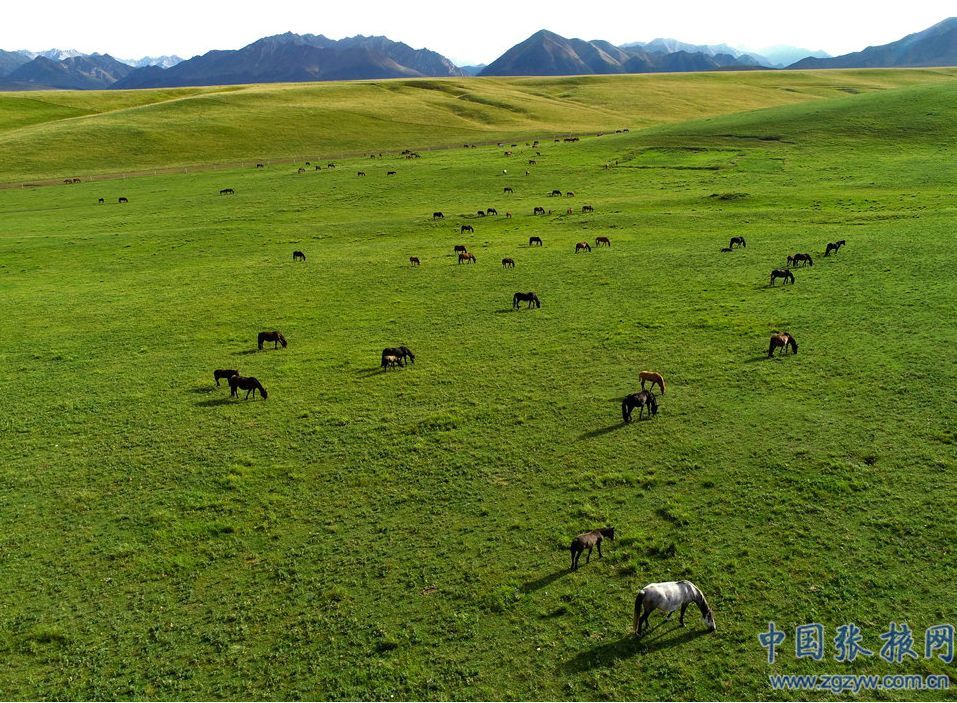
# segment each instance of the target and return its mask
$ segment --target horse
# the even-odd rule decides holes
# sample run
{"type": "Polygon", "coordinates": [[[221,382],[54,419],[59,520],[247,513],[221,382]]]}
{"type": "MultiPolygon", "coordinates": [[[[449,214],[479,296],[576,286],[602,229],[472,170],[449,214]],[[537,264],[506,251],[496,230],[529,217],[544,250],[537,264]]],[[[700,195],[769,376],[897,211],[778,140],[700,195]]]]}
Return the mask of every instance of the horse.
{"type": "Polygon", "coordinates": [[[336,164],[333,162],[329,162],[331,163],[327,163],[327,168],[331,169],[335,169],[336,168],[336,164]]]}
{"type": "Polygon", "coordinates": [[[503,188],[503,193],[506,194],[513,194],[513,189],[507,186],[503,188]]]}
{"type": "Polygon", "coordinates": [[[467,263],[476,263],[476,257],[472,254],[468,252],[460,252],[458,258],[458,263],[461,264],[464,262],[467,263]]]}
{"type": "Polygon", "coordinates": [[[649,391],[643,390],[636,393],[631,394],[625,397],[622,402],[622,415],[624,423],[630,423],[632,414],[635,407],[639,408],[639,421],[642,417],[645,407],[648,407],[648,418],[657,414],[657,402],[653,393],[649,391]]]}
{"type": "Polygon", "coordinates": [[[566,215],[573,215],[574,213],[574,212],[573,208],[568,208],[566,211],[566,215]]]}
{"type": "Polygon", "coordinates": [[[813,267],[813,262],[811,256],[805,253],[797,253],[792,256],[787,256],[788,265],[797,265],[799,264],[804,265],[805,263],[813,267]]]}
{"type": "Polygon", "coordinates": [[[575,249],[576,254],[583,250],[591,253],[591,248],[587,242],[583,241],[576,244],[575,249]]]}
{"type": "Polygon", "coordinates": [[[746,248],[746,243],[744,237],[740,236],[735,236],[730,239],[729,248],[734,249],[735,245],[739,245],[746,248]]]}
{"type": "Polygon", "coordinates": [[[533,159],[528,160],[528,162],[529,165],[536,165],[537,163],[537,161],[533,159]]]}
{"type": "Polygon", "coordinates": [[[365,172],[363,171],[357,171],[357,177],[362,177],[366,176],[365,172]]]}
{"type": "Polygon", "coordinates": [[[306,257],[305,255],[302,251],[298,251],[298,250],[293,252],[293,260],[296,261],[306,261],[306,257]]]}
{"type": "Polygon", "coordinates": [[[248,399],[251,392],[255,397],[255,391],[258,390],[263,400],[267,399],[268,395],[267,391],[255,377],[242,377],[238,375],[229,377],[228,381],[231,391],[231,397],[238,397],[238,390],[242,389],[247,391],[245,399],[248,399]]]}
{"type": "Polygon", "coordinates": [[[538,206],[535,206],[533,211],[533,215],[544,215],[546,210],[542,207],[538,206]]]}
{"type": "Polygon", "coordinates": [[[410,363],[414,364],[415,356],[408,347],[402,346],[394,348],[385,348],[382,352],[383,366],[385,366],[384,361],[386,357],[391,356],[398,357],[398,364],[404,366],[405,364],[405,360],[408,359],[410,363]]]}
{"type": "Polygon", "coordinates": [[[669,619],[675,610],[680,608],[679,623],[683,628],[685,611],[690,603],[694,603],[698,606],[709,632],[714,632],[716,628],[713,613],[703,593],[690,581],[682,580],[675,582],[650,583],[640,590],[636,597],[633,624],[634,635],[639,635],[652,612],[656,609],[666,613],[669,619]]]}
{"type": "Polygon", "coordinates": [[[665,382],[660,373],[649,371],[641,371],[639,374],[639,379],[641,382],[642,389],[644,390],[646,381],[650,382],[652,390],[657,383],[663,396],[665,393],[665,382]]]}
{"type": "Polygon", "coordinates": [[[772,358],[775,348],[781,348],[782,353],[786,354],[789,346],[795,355],[798,351],[798,345],[795,339],[787,332],[778,332],[771,335],[768,351],[768,358],[772,358]]]}
{"type": "Polygon", "coordinates": [[[256,165],[256,169],[262,169],[264,168],[264,164],[262,163],[257,163],[256,165]]]}
{"type": "Polygon", "coordinates": [[[233,369],[218,369],[214,371],[214,379],[218,387],[220,379],[224,379],[228,380],[233,376],[238,376],[240,371],[233,369]]]}
{"type": "Polygon", "coordinates": [[[98,204],[103,204],[105,203],[105,199],[101,197],[101,198],[98,199],[98,204]]]}
{"type": "Polygon", "coordinates": [[[437,212],[433,212],[432,217],[434,219],[444,219],[444,214],[439,211],[435,211],[437,212]]]}
{"type": "Polygon", "coordinates": [[[418,257],[413,256],[409,257],[410,265],[414,266],[418,266],[420,265],[420,261],[418,257]]]}
{"type": "Polygon", "coordinates": [[[390,368],[396,369],[400,365],[401,357],[394,355],[386,355],[384,354],[381,359],[381,365],[382,369],[387,370],[390,368]]]}
{"type": "Polygon", "coordinates": [[[315,171],[321,171],[321,165],[317,164],[316,164],[314,168],[315,171]]]}
{"type": "Polygon", "coordinates": [[[565,197],[575,197],[575,193],[570,191],[565,193],[565,197]]]}
{"type": "Polygon", "coordinates": [[[537,308],[541,308],[541,303],[537,295],[533,292],[524,293],[520,292],[516,292],[513,297],[513,309],[519,309],[519,302],[528,302],[527,309],[530,309],[533,305],[537,308]]]}
{"type": "Polygon", "coordinates": [[[770,285],[773,286],[774,282],[777,278],[783,278],[786,285],[789,281],[792,285],[794,282],[794,274],[788,269],[774,269],[770,275],[770,285]]]}
{"type": "Polygon", "coordinates": [[[557,189],[556,189],[551,192],[550,197],[559,197],[562,195],[562,191],[557,189]]]}
{"type": "Polygon", "coordinates": [[[277,331],[273,331],[269,332],[260,332],[258,335],[258,349],[262,351],[264,342],[269,341],[274,341],[274,350],[280,343],[285,349],[287,346],[287,341],[281,333],[277,331]]]}
{"type": "Polygon", "coordinates": [[[220,196],[221,195],[231,195],[235,194],[235,190],[232,188],[224,188],[219,191],[220,196]]]}
{"type": "Polygon", "coordinates": [[[580,557],[583,552],[587,549],[586,564],[590,562],[590,558],[593,548],[597,547],[599,558],[602,558],[601,543],[606,538],[612,541],[615,539],[615,527],[606,527],[577,535],[572,541],[570,546],[571,558],[571,570],[577,570],[580,557]]]}
{"type": "Polygon", "coordinates": [[[297,171],[298,174],[303,174],[306,172],[304,168],[300,167],[299,167],[297,171]]]}
{"type": "Polygon", "coordinates": [[[467,252],[467,248],[466,245],[455,245],[454,248],[454,253],[460,253],[467,252]]]}
{"type": "Polygon", "coordinates": [[[594,210],[593,206],[589,205],[583,205],[582,209],[582,213],[590,213],[594,211],[594,210]]]}
{"type": "Polygon", "coordinates": [[[503,268],[515,268],[515,261],[511,258],[503,258],[502,261],[503,268]]]}
{"type": "Polygon", "coordinates": [[[494,208],[487,208],[486,213],[487,215],[492,216],[497,216],[498,214],[496,209],[494,208]]]}
{"type": "Polygon", "coordinates": [[[486,212],[483,210],[478,210],[475,214],[479,217],[484,217],[486,216],[486,212]]]}
{"type": "Polygon", "coordinates": [[[826,257],[830,255],[832,251],[836,254],[842,246],[846,243],[845,240],[839,240],[838,242],[828,243],[826,247],[826,251],[824,255],[826,257]]]}
{"type": "Polygon", "coordinates": [[[528,241],[528,246],[543,246],[543,243],[540,237],[536,236],[531,236],[528,241]]]}
{"type": "Polygon", "coordinates": [[[118,203],[121,204],[127,203],[129,202],[127,198],[125,197],[119,197],[118,199],[118,203]]]}
{"type": "Polygon", "coordinates": [[[461,225],[460,233],[466,233],[464,232],[474,233],[474,229],[472,225],[466,224],[462,224],[464,225],[461,225]]]}
{"type": "Polygon", "coordinates": [[[596,238],[596,247],[602,246],[606,246],[610,247],[611,245],[610,239],[606,236],[600,236],[596,238]]]}
{"type": "Polygon", "coordinates": [[[392,176],[397,175],[397,172],[393,170],[394,171],[389,171],[387,172],[387,176],[392,176]]]}
{"type": "Polygon", "coordinates": [[[511,212],[506,212],[505,215],[506,219],[511,219],[512,217],[512,216],[511,212]]]}

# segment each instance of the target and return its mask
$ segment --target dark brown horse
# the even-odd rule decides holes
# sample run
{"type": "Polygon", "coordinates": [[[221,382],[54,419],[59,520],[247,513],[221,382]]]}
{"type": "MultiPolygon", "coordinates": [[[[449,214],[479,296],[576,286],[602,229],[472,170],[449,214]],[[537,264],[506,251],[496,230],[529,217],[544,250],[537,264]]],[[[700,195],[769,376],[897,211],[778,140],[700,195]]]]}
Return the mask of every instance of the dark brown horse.
{"type": "Polygon", "coordinates": [[[582,209],[582,213],[590,213],[594,211],[594,210],[593,206],[589,205],[583,205],[582,209]]]}
{"type": "Polygon", "coordinates": [[[810,255],[806,253],[796,253],[792,255],[787,256],[787,262],[789,266],[805,265],[805,264],[813,266],[813,261],[810,255]]]}
{"type": "Polygon", "coordinates": [[[773,286],[776,279],[779,278],[783,278],[786,285],[789,281],[792,285],[794,282],[794,274],[788,269],[776,269],[771,272],[770,279],[770,285],[773,286]]]}
{"type": "Polygon", "coordinates": [[[420,261],[418,257],[412,256],[409,259],[411,267],[412,266],[418,266],[420,265],[420,261]]]}
{"type": "Polygon", "coordinates": [[[601,542],[606,538],[614,542],[615,536],[615,527],[605,527],[581,534],[575,537],[572,541],[570,546],[571,558],[571,570],[577,570],[581,554],[586,550],[588,551],[586,558],[586,564],[590,562],[590,557],[593,549],[597,547],[599,559],[602,557],[601,542]]]}
{"type": "Polygon", "coordinates": [[[510,187],[506,186],[503,190],[503,193],[507,194],[511,194],[513,193],[513,189],[510,187]]]}
{"type": "Polygon", "coordinates": [[[472,254],[468,252],[460,252],[458,256],[458,264],[467,263],[476,263],[476,257],[472,254]]]}
{"type": "Polygon", "coordinates": [[[266,390],[258,380],[254,377],[243,377],[235,375],[228,379],[232,397],[238,397],[238,389],[247,390],[245,399],[248,399],[251,392],[255,397],[255,391],[258,390],[263,400],[267,399],[268,395],[266,390]]]}
{"type": "Polygon", "coordinates": [[[562,191],[557,189],[555,189],[550,193],[550,197],[559,197],[562,195],[562,191]]]}
{"type": "Polygon", "coordinates": [[[498,214],[496,209],[494,208],[487,208],[485,213],[489,216],[497,216],[498,214]]]}
{"type": "Polygon", "coordinates": [[[293,261],[306,261],[306,255],[301,251],[293,251],[293,261]]]}
{"type": "Polygon", "coordinates": [[[118,199],[118,203],[121,204],[127,203],[129,202],[127,198],[125,197],[119,197],[118,199]]]}
{"type": "Polygon", "coordinates": [[[463,224],[460,229],[460,233],[464,233],[468,232],[470,233],[474,233],[474,229],[472,225],[468,224],[463,224]]]}
{"type": "Polygon", "coordinates": [[[382,361],[382,366],[385,367],[386,363],[385,359],[390,356],[398,358],[398,365],[404,366],[407,359],[409,363],[415,364],[415,356],[408,347],[401,346],[394,348],[384,348],[381,355],[382,361]]]}
{"type": "Polygon", "coordinates": [[[840,240],[836,242],[828,243],[826,247],[826,251],[824,255],[826,257],[830,255],[832,251],[836,254],[842,246],[846,244],[846,240],[840,240]]]}
{"type": "Polygon", "coordinates": [[[394,171],[387,171],[387,176],[392,176],[397,175],[397,172],[393,170],[394,171]]]}
{"type": "Polygon", "coordinates": [[[648,418],[657,414],[657,401],[653,393],[647,390],[643,390],[626,396],[622,402],[622,415],[624,423],[630,423],[633,410],[639,407],[639,421],[646,407],[648,410],[648,418]]]}
{"type": "Polygon", "coordinates": [[[528,246],[543,246],[543,243],[540,237],[536,236],[531,236],[528,241],[528,246]]]}
{"type": "Polygon", "coordinates": [[[520,305],[520,302],[527,302],[527,309],[530,309],[533,305],[537,308],[541,308],[541,303],[537,295],[533,292],[529,292],[525,293],[521,292],[516,292],[513,297],[513,309],[519,309],[520,305]]]}
{"type": "Polygon", "coordinates": [[[768,351],[768,358],[772,357],[775,349],[781,348],[782,353],[786,354],[789,346],[795,355],[798,351],[798,345],[795,339],[787,332],[778,332],[771,335],[768,351]]]}
{"type": "Polygon", "coordinates": [[[736,236],[731,238],[729,245],[729,248],[733,248],[737,245],[741,246],[746,248],[746,243],[744,237],[740,236],[736,236]]]}
{"type": "Polygon", "coordinates": [[[502,261],[503,268],[515,268],[515,261],[511,258],[503,258],[502,261]]]}
{"type": "Polygon", "coordinates": [[[220,385],[219,381],[222,379],[228,380],[233,376],[238,376],[240,371],[233,369],[218,369],[214,371],[214,379],[218,387],[220,385]]]}
{"type": "Polygon", "coordinates": [[[287,347],[287,341],[281,333],[277,331],[272,331],[270,332],[260,332],[258,335],[258,349],[262,351],[264,342],[273,341],[274,343],[274,349],[278,348],[279,343],[285,348],[287,347]]]}
{"type": "Polygon", "coordinates": [[[576,244],[575,249],[576,254],[583,251],[591,252],[591,247],[587,242],[583,241],[576,244]]]}
{"type": "Polygon", "coordinates": [[[467,248],[466,245],[455,245],[454,248],[454,253],[460,253],[467,252],[467,248]]]}
{"type": "Polygon", "coordinates": [[[545,210],[543,207],[537,206],[533,208],[533,215],[545,215],[545,210]]]}
{"type": "Polygon", "coordinates": [[[434,219],[444,219],[444,214],[439,211],[435,211],[437,212],[433,212],[432,217],[434,219]]]}
{"type": "Polygon", "coordinates": [[[611,247],[610,239],[606,236],[600,236],[596,238],[596,247],[605,246],[611,247]]]}
{"type": "Polygon", "coordinates": [[[235,194],[235,190],[232,188],[224,188],[219,191],[220,196],[221,195],[231,195],[235,194]]]}

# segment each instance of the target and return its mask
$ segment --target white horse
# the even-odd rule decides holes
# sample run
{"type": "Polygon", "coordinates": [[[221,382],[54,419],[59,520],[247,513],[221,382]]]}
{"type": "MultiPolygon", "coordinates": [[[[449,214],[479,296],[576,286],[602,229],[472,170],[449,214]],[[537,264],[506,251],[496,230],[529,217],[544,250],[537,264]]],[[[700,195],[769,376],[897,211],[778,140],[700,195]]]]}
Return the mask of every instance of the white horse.
{"type": "Polygon", "coordinates": [[[650,583],[641,590],[636,596],[633,625],[634,632],[637,636],[647,623],[649,617],[656,608],[667,614],[667,619],[680,607],[679,623],[683,628],[685,611],[690,603],[695,603],[699,608],[705,623],[708,627],[709,632],[714,632],[716,628],[713,613],[702,592],[690,581],[682,580],[675,582],[650,583]],[[644,614],[640,611],[644,608],[644,614]]]}

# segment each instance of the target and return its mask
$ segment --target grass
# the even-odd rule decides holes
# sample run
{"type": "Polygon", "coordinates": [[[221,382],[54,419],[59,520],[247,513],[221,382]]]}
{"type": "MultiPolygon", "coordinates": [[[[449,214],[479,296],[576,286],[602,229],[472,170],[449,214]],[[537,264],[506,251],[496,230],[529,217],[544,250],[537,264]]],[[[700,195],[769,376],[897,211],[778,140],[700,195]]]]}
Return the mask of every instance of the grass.
{"type": "MultiPolygon", "coordinates": [[[[286,165],[0,192],[1,455],[0,688],[8,698],[709,699],[803,698],[769,690],[768,673],[947,673],[943,662],[815,664],[786,653],[770,668],[755,636],[772,620],[787,630],[801,623],[859,624],[872,650],[890,621],[908,621],[919,638],[932,623],[954,622],[955,388],[954,160],[957,90],[952,82],[918,85],[927,72],[801,74],[805,102],[713,118],[700,106],[675,123],[568,144],[546,141],[527,178],[524,141],[508,161],[496,147],[341,160],[338,169],[298,175],[286,165]],[[697,616],[682,631],[670,622],[638,642],[628,636],[634,595],[647,582],[680,578],[695,580],[714,606],[719,632],[706,636],[697,616]],[[657,419],[622,426],[619,405],[642,367],[662,371],[669,383],[657,419]],[[605,524],[619,530],[604,559],[569,574],[567,544],[575,533],[605,524]],[[221,366],[259,377],[269,391],[268,401],[233,401],[210,377],[221,366]],[[818,255],[792,286],[768,288],[767,274],[795,250],[818,255]],[[378,370],[378,351],[398,343],[416,351],[416,365],[388,374],[378,370]],[[766,360],[767,336],[780,328],[796,335],[799,355],[766,360]],[[282,329],[290,348],[256,352],[255,334],[261,329],[282,329]],[[824,97],[857,74],[882,90],[824,97]],[[542,309],[511,311],[515,290],[536,290],[542,309]],[[575,256],[574,242],[609,235],[613,248],[575,256]],[[462,241],[477,255],[475,266],[455,265],[451,246],[462,241]],[[746,236],[748,248],[720,255],[732,234],[746,236]],[[826,241],[848,241],[837,257],[819,258],[826,241]],[[486,206],[513,218],[476,218],[486,206]],[[575,199],[546,197],[555,188],[578,193],[575,199]],[[292,263],[293,249],[306,251],[307,264],[292,263]],[[525,246],[534,233],[546,246],[525,246]]],[[[594,85],[626,94],[641,78],[502,81],[550,95],[556,128],[567,100],[569,126],[594,107],[594,85]]],[[[444,102],[457,83],[439,81],[431,92],[402,83],[237,90],[284,114],[296,94],[397,90],[444,102]]],[[[662,78],[736,93],[786,74],[662,78]]],[[[240,148],[226,96],[184,98],[217,101],[224,158],[240,148]]],[[[107,123],[128,129],[163,104],[103,114],[107,123]]],[[[83,143],[75,124],[47,123],[44,143],[83,143]]],[[[452,134],[436,127],[395,125],[395,142],[452,134]]],[[[184,133],[160,134],[177,146],[142,153],[175,161],[188,151],[184,133]]],[[[96,159],[77,148],[61,161],[78,169],[96,159]]],[[[102,147],[113,160],[130,157],[130,142],[102,147]]],[[[519,127],[491,123],[477,132],[506,134],[519,127]]],[[[196,137],[195,153],[215,153],[215,143],[196,137]]],[[[346,131],[343,150],[362,142],[346,131]]]]}

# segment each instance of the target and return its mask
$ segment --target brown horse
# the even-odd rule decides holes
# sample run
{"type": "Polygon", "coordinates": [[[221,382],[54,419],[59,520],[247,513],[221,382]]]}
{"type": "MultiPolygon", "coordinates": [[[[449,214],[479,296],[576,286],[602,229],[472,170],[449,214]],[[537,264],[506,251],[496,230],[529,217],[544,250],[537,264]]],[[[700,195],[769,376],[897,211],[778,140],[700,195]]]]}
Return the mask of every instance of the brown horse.
{"type": "Polygon", "coordinates": [[[432,213],[432,219],[444,219],[444,215],[441,211],[437,211],[432,213]]]}
{"type": "Polygon", "coordinates": [[[589,205],[583,205],[582,209],[582,213],[590,213],[594,211],[594,210],[593,206],[589,205]]]}
{"type": "Polygon", "coordinates": [[[644,390],[646,381],[650,383],[650,387],[653,389],[657,384],[663,396],[665,393],[665,382],[663,376],[657,372],[647,371],[641,371],[639,374],[639,379],[641,382],[642,389],[644,390]]]}
{"type": "Polygon", "coordinates": [[[412,256],[409,259],[411,267],[412,266],[418,266],[420,265],[420,261],[418,257],[412,256]]]}
{"type": "Polygon", "coordinates": [[[507,194],[511,194],[513,193],[513,189],[510,187],[506,186],[503,190],[503,193],[507,194]]]}
{"type": "Polygon", "coordinates": [[[615,527],[605,527],[581,534],[575,537],[572,541],[570,546],[571,558],[571,570],[577,570],[581,554],[587,549],[586,564],[590,562],[590,557],[593,549],[597,546],[599,559],[602,557],[601,542],[606,538],[614,542],[615,536],[615,527]]]}
{"type": "Polygon", "coordinates": [[[234,375],[228,379],[232,397],[238,397],[238,389],[247,390],[245,399],[248,399],[251,392],[255,397],[255,391],[258,390],[263,400],[267,399],[268,395],[267,391],[257,379],[253,377],[242,377],[238,375],[234,375]]]}
{"type": "Polygon", "coordinates": [[[476,263],[476,257],[472,254],[468,252],[460,252],[458,258],[458,264],[467,263],[476,263]]]}
{"type": "Polygon", "coordinates": [[[735,236],[730,239],[729,248],[733,248],[737,245],[739,245],[746,248],[746,242],[743,236],[735,236]]]}
{"type": "Polygon", "coordinates": [[[468,224],[463,224],[460,229],[460,233],[464,233],[468,232],[470,233],[474,233],[474,229],[472,225],[468,224]]]}
{"type": "Polygon", "coordinates": [[[399,367],[401,359],[399,356],[390,354],[384,354],[381,359],[381,366],[383,370],[387,370],[391,368],[396,369],[399,367]]]}
{"type": "Polygon", "coordinates": [[[582,251],[586,251],[590,253],[591,249],[590,245],[587,242],[583,241],[576,244],[575,249],[576,254],[582,251]]]}
{"type": "Polygon", "coordinates": [[[240,371],[233,369],[218,369],[214,371],[214,379],[218,387],[220,385],[219,381],[222,379],[228,380],[233,376],[238,376],[240,371]]]}
{"type": "Polygon", "coordinates": [[[829,243],[827,244],[826,249],[824,256],[826,257],[830,255],[832,251],[836,254],[842,246],[846,244],[846,240],[838,240],[840,241],[829,243]]]}
{"type": "Polygon", "coordinates": [[[775,349],[780,348],[782,353],[786,354],[789,346],[795,355],[798,351],[798,345],[795,339],[787,332],[778,332],[771,335],[768,353],[768,358],[772,357],[775,349]]]}
{"type": "Polygon", "coordinates": [[[224,188],[219,191],[220,196],[221,195],[231,195],[235,194],[235,190],[232,188],[224,188]]]}
{"type": "Polygon", "coordinates": [[[788,269],[774,269],[770,275],[770,285],[773,286],[776,279],[779,278],[783,278],[786,285],[789,281],[792,285],[794,282],[794,274],[788,269]]]}
{"type": "Polygon", "coordinates": [[[528,246],[543,246],[543,243],[540,237],[536,236],[531,236],[528,241],[528,246]]]}
{"type": "Polygon", "coordinates": [[[454,249],[454,253],[462,253],[467,252],[467,245],[463,245],[459,244],[461,245],[455,245],[453,249],[454,249]]]}
{"type": "Polygon", "coordinates": [[[625,397],[622,402],[622,412],[623,422],[630,424],[632,413],[635,407],[639,408],[639,420],[641,419],[645,408],[648,407],[648,418],[657,414],[657,402],[653,393],[647,390],[643,390],[636,393],[631,394],[625,397]]]}
{"type": "Polygon", "coordinates": [[[813,266],[813,261],[810,255],[806,253],[796,253],[792,255],[787,256],[787,262],[789,266],[795,265],[794,266],[807,264],[808,265],[813,266]]]}
{"type": "Polygon", "coordinates": [[[610,239],[606,236],[600,236],[596,238],[596,247],[602,246],[606,246],[610,247],[611,245],[610,239]]]}
{"type": "Polygon", "coordinates": [[[301,251],[293,251],[293,261],[306,261],[306,255],[301,251]]]}
{"type": "Polygon", "coordinates": [[[260,332],[258,335],[258,349],[262,351],[264,342],[271,341],[275,342],[274,349],[278,348],[279,343],[285,348],[287,347],[287,341],[281,333],[277,331],[272,331],[270,332],[260,332]]]}
{"type": "Polygon", "coordinates": [[[497,216],[498,214],[497,210],[494,208],[487,208],[485,213],[489,216],[497,216]]]}
{"type": "Polygon", "coordinates": [[[511,258],[503,258],[502,261],[503,268],[515,268],[515,261],[511,258]]]}
{"type": "Polygon", "coordinates": [[[544,207],[536,206],[533,211],[533,215],[545,215],[545,211],[544,207]]]}

